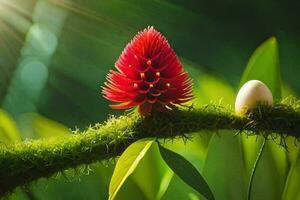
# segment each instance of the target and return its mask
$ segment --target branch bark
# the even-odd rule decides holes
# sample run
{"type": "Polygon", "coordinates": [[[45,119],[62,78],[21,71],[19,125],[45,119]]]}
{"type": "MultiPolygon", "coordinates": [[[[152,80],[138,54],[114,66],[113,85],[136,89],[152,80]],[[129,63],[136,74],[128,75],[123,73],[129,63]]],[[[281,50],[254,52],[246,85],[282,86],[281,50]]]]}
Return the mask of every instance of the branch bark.
{"type": "Polygon", "coordinates": [[[17,187],[38,179],[42,177],[48,177],[57,172],[80,165],[113,158],[119,155],[132,143],[142,138],[150,137],[167,138],[171,139],[179,137],[186,137],[190,134],[204,130],[215,131],[222,129],[226,129],[235,130],[241,132],[247,131],[247,134],[261,135],[267,137],[275,133],[282,138],[292,136],[298,139],[300,135],[300,111],[298,103],[288,105],[286,104],[278,104],[273,107],[264,106],[260,106],[252,110],[244,116],[237,116],[230,110],[220,106],[208,105],[198,109],[175,110],[163,113],[155,113],[146,117],[141,117],[136,114],[130,114],[118,117],[112,117],[102,124],[97,124],[88,128],[84,131],[75,131],[71,136],[60,138],[46,139],[27,141],[6,146],[0,146],[0,196],[3,196],[17,187]]]}

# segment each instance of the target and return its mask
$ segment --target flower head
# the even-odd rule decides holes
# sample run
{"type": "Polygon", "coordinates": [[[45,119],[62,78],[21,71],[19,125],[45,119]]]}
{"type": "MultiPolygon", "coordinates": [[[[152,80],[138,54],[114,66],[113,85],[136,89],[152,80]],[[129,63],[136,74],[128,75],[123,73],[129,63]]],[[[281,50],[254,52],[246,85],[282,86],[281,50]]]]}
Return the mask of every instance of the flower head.
{"type": "Polygon", "coordinates": [[[137,106],[139,107],[139,112],[143,115],[149,113],[153,110],[158,111],[164,111],[172,105],[179,104],[189,101],[192,97],[192,82],[187,73],[183,71],[183,68],[175,53],[164,36],[152,27],[148,27],[143,31],[138,33],[129,44],[128,44],[115,64],[118,71],[111,71],[107,76],[107,82],[106,82],[102,92],[105,98],[111,101],[121,103],[116,105],[109,105],[114,109],[128,109],[137,106]]]}

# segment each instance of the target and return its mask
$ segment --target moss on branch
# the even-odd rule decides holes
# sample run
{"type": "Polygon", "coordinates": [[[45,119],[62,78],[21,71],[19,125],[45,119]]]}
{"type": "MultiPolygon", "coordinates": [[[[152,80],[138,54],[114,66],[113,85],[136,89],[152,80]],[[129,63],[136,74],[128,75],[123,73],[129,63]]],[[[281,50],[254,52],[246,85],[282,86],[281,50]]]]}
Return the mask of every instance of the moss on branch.
{"type": "Polygon", "coordinates": [[[154,113],[150,116],[143,118],[135,114],[130,114],[118,117],[112,117],[102,124],[97,124],[82,132],[76,130],[73,135],[62,138],[44,139],[28,141],[5,146],[0,146],[0,196],[12,191],[18,186],[20,186],[42,177],[48,177],[57,172],[83,164],[88,164],[97,161],[109,159],[120,155],[130,144],[139,139],[149,137],[167,138],[184,137],[191,133],[203,130],[216,131],[222,129],[226,129],[235,130],[241,132],[246,130],[248,134],[259,134],[264,136],[268,136],[274,133],[283,138],[287,136],[293,136],[300,139],[300,106],[298,102],[291,101],[287,104],[278,104],[273,107],[264,106],[260,106],[250,112],[244,116],[237,116],[229,109],[220,106],[210,105],[205,106],[199,109],[193,109],[176,110],[164,113],[154,113]]]}

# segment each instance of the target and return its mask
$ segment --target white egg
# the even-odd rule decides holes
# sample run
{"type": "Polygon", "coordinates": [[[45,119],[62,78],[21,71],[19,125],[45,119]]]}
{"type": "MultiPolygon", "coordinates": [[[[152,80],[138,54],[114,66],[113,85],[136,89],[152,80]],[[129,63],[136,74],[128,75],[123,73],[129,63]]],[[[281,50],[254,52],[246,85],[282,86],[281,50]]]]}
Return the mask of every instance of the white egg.
{"type": "Polygon", "coordinates": [[[247,110],[252,108],[256,106],[260,103],[262,103],[273,106],[273,97],[271,92],[269,88],[262,82],[258,80],[250,80],[243,85],[239,91],[236,98],[235,105],[235,112],[238,114],[242,114],[246,112],[247,110]]]}

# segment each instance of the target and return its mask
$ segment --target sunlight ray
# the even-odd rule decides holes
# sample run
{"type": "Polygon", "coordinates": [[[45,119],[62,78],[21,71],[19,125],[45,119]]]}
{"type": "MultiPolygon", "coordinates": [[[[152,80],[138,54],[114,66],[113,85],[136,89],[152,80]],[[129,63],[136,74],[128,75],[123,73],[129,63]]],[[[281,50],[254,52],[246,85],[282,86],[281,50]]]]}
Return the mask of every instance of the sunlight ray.
{"type": "Polygon", "coordinates": [[[78,4],[69,1],[63,0],[47,0],[50,2],[56,5],[68,10],[81,16],[88,17],[86,18],[92,19],[98,22],[106,24],[115,26],[116,27],[121,28],[122,31],[126,32],[134,30],[134,29],[128,26],[125,26],[125,25],[105,16],[99,16],[99,13],[95,13],[95,12],[78,4]]]}

